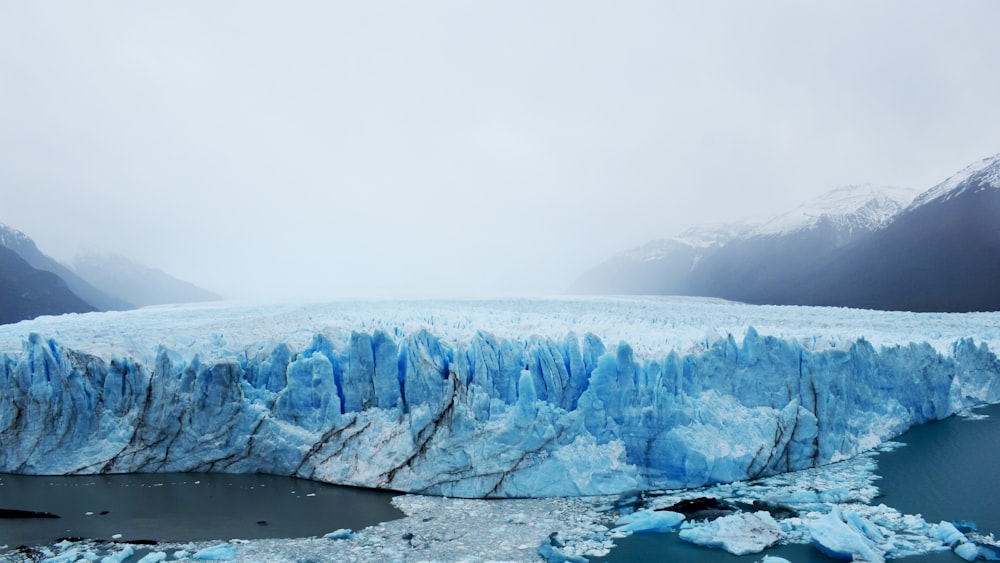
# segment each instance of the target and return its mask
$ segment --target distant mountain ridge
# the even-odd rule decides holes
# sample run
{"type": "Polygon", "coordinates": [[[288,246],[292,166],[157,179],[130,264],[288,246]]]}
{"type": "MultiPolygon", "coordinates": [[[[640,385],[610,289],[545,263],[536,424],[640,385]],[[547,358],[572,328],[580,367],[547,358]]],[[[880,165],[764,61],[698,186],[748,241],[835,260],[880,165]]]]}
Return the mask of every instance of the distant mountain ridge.
{"type": "Polygon", "coordinates": [[[922,194],[903,188],[862,185],[837,188],[788,212],[761,223],[713,227],[714,234],[695,229],[696,237],[679,236],[649,243],[622,253],[584,273],[571,288],[571,293],[641,293],[710,296],[761,304],[824,305],[896,310],[945,311],[1000,310],[1000,293],[991,289],[1000,285],[1000,189],[1000,154],[969,166],[922,194]],[[720,242],[699,246],[698,241],[704,240],[720,242]]]}
{"type": "Polygon", "coordinates": [[[0,223],[0,325],[39,316],[100,310],[124,310],[146,305],[215,300],[222,299],[218,295],[171,276],[160,270],[139,265],[123,257],[115,255],[92,255],[77,259],[74,271],[39,250],[35,242],[23,232],[0,223]]]}
{"type": "Polygon", "coordinates": [[[139,307],[162,304],[221,300],[219,295],[172,276],[159,269],[147,267],[120,255],[112,253],[89,253],[75,258],[73,262],[73,269],[83,279],[107,292],[125,299],[139,307]]]}
{"type": "Polygon", "coordinates": [[[125,310],[134,308],[133,304],[100,290],[84,280],[64,265],[39,250],[34,240],[22,232],[0,223],[0,244],[16,253],[34,268],[54,273],[64,281],[66,285],[73,293],[98,310],[125,310]]]}
{"type": "Polygon", "coordinates": [[[829,222],[833,228],[843,231],[871,232],[883,228],[891,222],[897,214],[907,207],[917,195],[917,190],[892,186],[874,186],[870,184],[860,184],[840,187],[811,200],[791,211],[773,218],[754,229],[749,236],[781,236],[814,228],[824,222],[829,222]]]}

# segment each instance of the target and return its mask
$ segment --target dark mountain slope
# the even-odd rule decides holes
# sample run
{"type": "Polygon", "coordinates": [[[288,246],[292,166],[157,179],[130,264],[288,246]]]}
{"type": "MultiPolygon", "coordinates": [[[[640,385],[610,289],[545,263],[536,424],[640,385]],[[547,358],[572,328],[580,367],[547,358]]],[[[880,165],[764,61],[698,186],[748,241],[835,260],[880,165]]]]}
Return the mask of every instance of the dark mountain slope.
{"type": "Polygon", "coordinates": [[[862,244],[872,233],[860,232],[845,240],[844,232],[829,221],[821,220],[811,228],[780,236],[758,237],[734,241],[703,261],[692,275],[691,284],[700,295],[716,297],[756,304],[801,304],[812,278],[827,268],[846,244],[862,244]]]}
{"type": "Polygon", "coordinates": [[[34,268],[54,273],[64,281],[66,286],[71,291],[98,310],[125,310],[135,308],[132,304],[122,299],[109,295],[90,284],[54,259],[41,252],[31,238],[17,230],[0,224],[0,245],[12,250],[34,268]]]}
{"type": "Polygon", "coordinates": [[[55,315],[72,312],[89,312],[95,309],[71,292],[61,278],[53,273],[35,268],[13,251],[0,244],[0,324],[12,323],[45,315],[55,315]]]}
{"type": "Polygon", "coordinates": [[[1000,189],[980,183],[950,197],[936,199],[905,211],[890,225],[862,245],[853,245],[829,265],[829,270],[806,281],[816,285],[812,296],[803,300],[803,304],[827,305],[922,312],[1000,311],[1000,189]]]}

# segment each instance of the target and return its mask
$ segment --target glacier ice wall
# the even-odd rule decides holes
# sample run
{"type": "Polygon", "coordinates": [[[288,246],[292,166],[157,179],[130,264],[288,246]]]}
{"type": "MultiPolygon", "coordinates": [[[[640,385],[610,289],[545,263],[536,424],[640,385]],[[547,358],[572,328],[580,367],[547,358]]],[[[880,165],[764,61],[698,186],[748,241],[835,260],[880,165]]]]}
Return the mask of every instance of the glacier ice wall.
{"type": "Polygon", "coordinates": [[[62,346],[56,340],[31,333],[19,352],[0,353],[0,471],[45,474],[176,471],[262,472],[298,476],[335,483],[462,497],[525,497],[609,494],[632,488],[679,488],[738,480],[826,464],[867,450],[917,424],[944,417],[974,404],[1000,401],[1000,362],[987,345],[960,338],[945,353],[925,343],[876,347],[863,338],[836,348],[810,350],[796,340],[761,336],[751,327],[739,342],[730,334],[704,349],[641,358],[627,342],[609,343],[592,334],[514,339],[480,331],[465,340],[444,339],[425,329],[407,333],[356,330],[337,343],[320,333],[299,351],[286,343],[229,359],[202,360],[161,346],[151,363],[124,357],[101,358],[62,346]]]}

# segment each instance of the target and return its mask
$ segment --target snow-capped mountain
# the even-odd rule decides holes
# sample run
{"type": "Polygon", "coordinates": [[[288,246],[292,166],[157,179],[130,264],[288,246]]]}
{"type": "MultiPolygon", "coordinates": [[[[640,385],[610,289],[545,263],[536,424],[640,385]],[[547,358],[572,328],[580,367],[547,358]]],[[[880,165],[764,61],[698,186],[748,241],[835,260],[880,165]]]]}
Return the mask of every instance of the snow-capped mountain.
{"type": "Polygon", "coordinates": [[[970,166],[921,195],[893,221],[864,244],[848,248],[822,272],[810,279],[816,292],[804,303],[918,311],[966,312],[1000,309],[1000,231],[1000,154],[970,166]]]}
{"type": "Polygon", "coordinates": [[[190,283],[176,278],[159,269],[147,267],[118,254],[106,252],[91,252],[74,258],[72,266],[77,274],[91,284],[110,294],[115,295],[139,307],[152,305],[220,300],[220,296],[190,283]]]}
{"type": "Polygon", "coordinates": [[[70,290],[88,304],[99,310],[123,310],[133,308],[133,305],[125,300],[109,294],[93,286],[58,261],[42,252],[30,237],[18,230],[0,223],[0,244],[16,253],[34,268],[50,272],[62,279],[70,290]]]}
{"type": "Polygon", "coordinates": [[[904,188],[856,185],[838,188],[804,203],[793,210],[765,220],[708,225],[692,228],[672,238],[657,240],[623,252],[583,274],[571,289],[571,293],[600,293],[701,295],[752,301],[758,291],[771,292],[791,275],[789,271],[799,269],[858,238],[882,228],[914,199],[917,191],[904,188]],[[770,267],[765,270],[758,266],[765,263],[770,267]]]}
{"type": "Polygon", "coordinates": [[[970,165],[936,186],[919,195],[912,203],[911,210],[937,200],[946,200],[970,191],[1000,188],[1000,153],[970,165]]]}
{"type": "Polygon", "coordinates": [[[664,258],[679,247],[694,249],[703,249],[707,252],[720,247],[733,240],[750,236],[758,226],[754,223],[746,222],[712,224],[693,227],[686,230],[674,237],[653,240],[622,252],[620,255],[637,261],[650,261],[664,258]]]}
{"type": "Polygon", "coordinates": [[[971,165],[920,195],[908,189],[859,185],[837,189],[729,238],[717,246],[698,247],[678,237],[625,252],[583,274],[570,291],[577,293],[649,293],[717,297],[759,304],[823,305],[898,310],[954,312],[1000,309],[1000,254],[1000,154],[971,165]]]}
{"type": "Polygon", "coordinates": [[[745,238],[760,236],[783,236],[815,228],[827,222],[836,230],[848,233],[859,232],[871,232],[884,228],[904,209],[912,202],[919,192],[915,189],[889,186],[873,186],[868,184],[839,187],[803,204],[791,211],[768,220],[751,231],[745,238]]]}

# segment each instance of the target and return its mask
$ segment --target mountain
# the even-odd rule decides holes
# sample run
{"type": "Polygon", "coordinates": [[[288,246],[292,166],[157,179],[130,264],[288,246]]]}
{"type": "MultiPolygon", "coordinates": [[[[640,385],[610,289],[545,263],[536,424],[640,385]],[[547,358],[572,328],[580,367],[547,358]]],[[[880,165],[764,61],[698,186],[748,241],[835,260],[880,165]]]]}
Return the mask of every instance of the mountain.
{"type": "Polygon", "coordinates": [[[918,197],[888,225],[863,245],[857,245],[845,250],[831,265],[826,275],[815,277],[815,293],[803,302],[810,304],[918,311],[959,312],[1000,310],[1000,215],[1000,154],[971,165],[918,197]]]}
{"type": "Polygon", "coordinates": [[[55,315],[72,312],[87,312],[95,310],[92,306],[85,302],[68,289],[64,281],[55,274],[34,268],[15,252],[0,244],[0,324],[12,323],[45,315],[55,315]]]}
{"type": "Polygon", "coordinates": [[[728,223],[695,227],[681,233],[675,237],[655,240],[623,252],[587,271],[576,280],[568,292],[574,294],[646,294],[699,295],[691,284],[690,277],[697,265],[730,242],[748,236],[756,226],[750,223],[728,223]]]}
{"type": "Polygon", "coordinates": [[[1000,196],[1000,154],[977,162],[916,197],[913,191],[897,188],[878,188],[866,185],[842,187],[735,236],[719,238],[718,244],[701,248],[678,237],[666,243],[657,241],[620,254],[582,275],[571,292],[679,294],[723,298],[757,304],[819,305],[924,312],[1000,311],[1000,196]]]}
{"type": "Polygon", "coordinates": [[[831,263],[847,248],[862,246],[891,222],[914,198],[916,191],[902,188],[855,185],[838,188],[807,202],[795,209],[761,224],[746,237],[734,239],[705,260],[692,272],[689,282],[694,295],[707,295],[758,304],[803,304],[809,301],[801,295],[812,291],[816,280],[826,275],[831,263]]]}
{"type": "Polygon", "coordinates": [[[115,295],[139,307],[160,304],[211,301],[222,299],[218,295],[172,276],[159,269],[144,266],[117,254],[109,253],[91,253],[74,258],[73,269],[79,276],[91,284],[110,294],[115,295]]]}
{"type": "Polygon", "coordinates": [[[824,227],[828,227],[842,235],[840,244],[844,244],[852,235],[877,231],[885,227],[914,200],[918,192],[914,189],[891,186],[873,186],[869,183],[839,187],[805,203],[793,210],[773,218],[753,230],[747,238],[783,236],[824,227]]]}
{"type": "Polygon", "coordinates": [[[655,241],[619,254],[583,274],[571,288],[572,293],[672,294],[710,296],[752,302],[769,302],[782,295],[788,283],[827,259],[832,252],[883,227],[912,201],[917,192],[903,188],[857,185],[838,188],[810,201],[789,212],[761,222],[725,224],[692,229],[674,238],[655,241]]]}
{"type": "Polygon", "coordinates": [[[124,310],[134,308],[132,304],[122,299],[100,290],[84,280],[64,265],[40,251],[34,241],[24,233],[0,223],[0,245],[13,251],[34,268],[50,272],[56,275],[64,281],[67,288],[90,305],[99,310],[124,310]]]}

